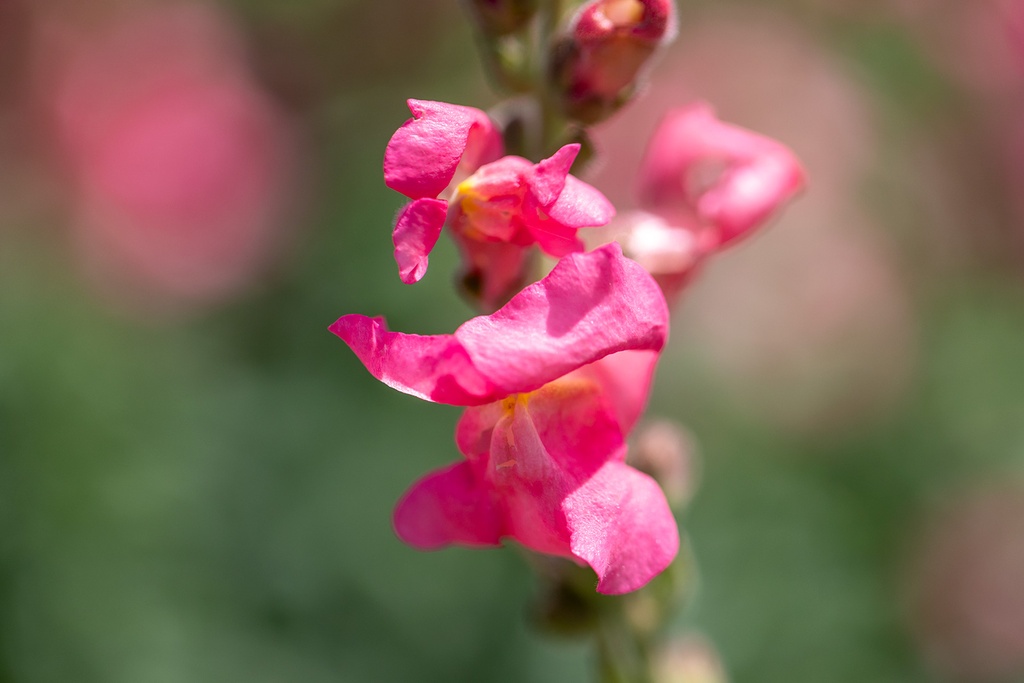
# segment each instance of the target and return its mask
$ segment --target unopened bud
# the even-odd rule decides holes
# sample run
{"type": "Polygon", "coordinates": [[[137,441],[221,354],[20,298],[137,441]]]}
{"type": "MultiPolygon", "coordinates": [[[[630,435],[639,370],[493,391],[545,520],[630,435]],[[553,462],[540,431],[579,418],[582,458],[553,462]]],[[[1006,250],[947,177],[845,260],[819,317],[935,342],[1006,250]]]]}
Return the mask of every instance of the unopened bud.
{"type": "Polygon", "coordinates": [[[505,36],[522,30],[530,21],[536,13],[538,0],[467,0],[466,4],[476,24],[485,36],[505,36]]]}
{"type": "Polygon", "coordinates": [[[569,117],[587,124],[595,123],[607,117],[628,101],[645,66],[654,52],[673,37],[675,32],[674,3],[670,0],[594,0],[582,6],[571,23],[568,35],[553,47],[551,80],[562,98],[563,108],[569,117]]]}

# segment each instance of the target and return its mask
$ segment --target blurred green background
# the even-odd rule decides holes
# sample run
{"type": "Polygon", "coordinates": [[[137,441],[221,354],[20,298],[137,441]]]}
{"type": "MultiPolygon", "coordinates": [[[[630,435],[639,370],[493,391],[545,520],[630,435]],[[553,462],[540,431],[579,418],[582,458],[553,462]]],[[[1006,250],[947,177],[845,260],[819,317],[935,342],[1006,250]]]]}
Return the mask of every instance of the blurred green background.
{"type": "MultiPolygon", "coordinates": [[[[534,585],[524,562],[513,550],[419,553],[399,543],[390,529],[391,506],[414,479],[457,456],[451,436],[459,410],[400,395],[375,381],[325,327],[345,312],[386,315],[394,330],[448,332],[473,313],[453,293],[454,247],[444,241],[425,281],[411,288],[399,283],[391,255],[390,224],[403,199],[383,186],[380,160],[390,134],[407,118],[406,97],[492,106],[465,18],[454,0],[315,0],[223,2],[254,80],[289,123],[298,161],[279,243],[245,287],[210,301],[125,307],[98,293],[75,248],[75,189],[59,162],[39,87],[41,27],[60,18],[94,26],[135,8],[130,3],[0,2],[0,565],[0,682],[150,683],[260,681],[585,681],[594,673],[587,642],[544,638],[528,625],[534,585]]],[[[678,308],[649,413],[684,423],[698,445],[700,486],[683,518],[702,575],[697,596],[674,628],[707,635],[736,683],[1024,681],[1024,556],[1021,505],[972,526],[954,522],[991,498],[1024,499],[1024,55],[994,2],[679,2],[680,38],[652,74],[648,93],[596,134],[611,159],[592,181],[627,206],[631,188],[612,152],[638,156],[661,110],[696,96],[712,100],[723,117],[779,138],[806,160],[809,191],[768,230],[711,266],[678,308]]]]}

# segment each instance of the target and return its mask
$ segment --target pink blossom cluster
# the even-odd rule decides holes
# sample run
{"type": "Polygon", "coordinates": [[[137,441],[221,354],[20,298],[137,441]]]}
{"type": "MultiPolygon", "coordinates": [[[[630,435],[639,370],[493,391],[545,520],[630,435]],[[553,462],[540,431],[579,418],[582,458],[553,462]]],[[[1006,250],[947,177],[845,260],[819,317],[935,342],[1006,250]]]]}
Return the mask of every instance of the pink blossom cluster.
{"type": "MultiPolygon", "coordinates": [[[[640,179],[644,212],[617,224],[622,247],[597,230],[615,219],[615,208],[602,192],[571,174],[582,146],[571,141],[538,162],[507,154],[503,127],[478,108],[410,99],[411,118],[391,138],[384,156],[384,182],[409,200],[396,219],[392,236],[400,280],[411,285],[425,276],[431,252],[442,232],[448,231],[461,252],[464,283],[473,302],[489,313],[467,320],[453,334],[424,336],[390,331],[384,319],[346,314],[329,328],[348,345],[373,376],[390,387],[428,401],[465,407],[454,437],[463,459],[430,473],[412,485],[395,508],[394,525],[399,538],[417,548],[434,549],[454,544],[490,548],[509,538],[538,553],[568,558],[593,569],[600,593],[619,594],[639,589],[670,565],[680,548],[679,529],[660,483],[626,462],[628,436],[645,410],[655,368],[670,330],[666,294],[674,295],[695,264],[764,224],[803,184],[803,172],[793,155],[779,143],[718,121],[705,104],[674,112],[654,135],[640,179]],[[558,261],[545,277],[528,285],[538,251],[558,261]]],[[[569,118],[582,124],[623,104],[647,55],[674,31],[675,17],[669,1],[598,0],[585,4],[568,25],[573,53],[555,57],[555,83],[564,88],[566,110],[587,103],[569,118]],[[614,54],[635,56],[627,70],[616,73],[614,54]]]]}

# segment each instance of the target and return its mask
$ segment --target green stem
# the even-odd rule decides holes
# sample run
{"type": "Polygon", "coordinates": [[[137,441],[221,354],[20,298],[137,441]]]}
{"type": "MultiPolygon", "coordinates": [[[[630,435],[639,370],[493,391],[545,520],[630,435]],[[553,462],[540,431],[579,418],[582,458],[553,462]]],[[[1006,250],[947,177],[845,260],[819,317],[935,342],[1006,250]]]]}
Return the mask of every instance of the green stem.
{"type": "Polygon", "coordinates": [[[565,135],[566,121],[548,83],[552,45],[562,27],[565,11],[564,0],[546,0],[540,11],[540,24],[534,49],[535,63],[535,92],[540,108],[540,122],[541,130],[538,136],[538,147],[536,151],[536,159],[544,158],[555,152],[565,135]]]}
{"type": "MultiPolygon", "coordinates": [[[[622,607],[622,603],[618,602],[616,608],[603,615],[597,630],[597,642],[601,683],[655,683],[651,669],[651,658],[652,644],[649,637],[645,636],[632,627],[622,607]]],[[[619,601],[627,598],[615,598],[619,601]]]]}

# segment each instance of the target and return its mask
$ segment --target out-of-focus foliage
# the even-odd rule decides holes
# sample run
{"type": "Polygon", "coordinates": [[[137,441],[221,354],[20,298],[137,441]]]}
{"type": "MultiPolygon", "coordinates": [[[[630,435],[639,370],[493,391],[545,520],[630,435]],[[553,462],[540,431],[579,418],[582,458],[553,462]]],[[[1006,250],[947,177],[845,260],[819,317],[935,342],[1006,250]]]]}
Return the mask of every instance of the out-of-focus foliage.
{"type": "MultiPolygon", "coordinates": [[[[452,459],[455,411],[398,395],[375,382],[325,327],[343,313],[386,314],[397,330],[449,332],[471,314],[453,292],[454,248],[442,239],[425,281],[409,288],[397,281],[389,231],[402,198],[383,187],[380,162],[388,137],[407,116],[407,96],[492,105],[461,10],[454,1],[238,0],[220,5],[237,32],[247,70],[296,132],[295,192],[278,253],[236,298],[144,316],[99,294],[76,246],[74,180],[62,163],[40,82],[51,55],[39,52],[56,20],[95,29],[132,3],[0,0],[0,683],[196,683],[206,681],[586,681],[594,665],[585,643],[547,639],[529,628],[530,574],[516,551],[419,553],[398,543],[390,528],[391,506],[416,476],[452,459]]],[[[960,543],[952,518],[1019,494],[1024,476],[1024,203],[1024,50],[985,50],[986,26],[999,26],[1001,2],[682,2],[679,39],[652,74],[650,90],[596,136],[613,162],[591,177],[613,200],[629,203],[632,179],[621,170],[637,160],[661,110],[698,96],[714,102],[722,117],[778,138],[805,159],[810,189],[783,219],[709,268],[680,303],[650,412],[685,423],[701,454],[701,482],[683,522],[700,566],[700,588],[677,628],[706,633],[736,683],[1014,681],[1024,676],[1024,613],[986,613],[995,604],[1022,604],[1023,563],[998,540],[1024,536],[1020,518],[965,548],[957,571],[931,567],[960,543]],[[1003,70],[1009,79],[971,80],[975,62],[1003,70]],[[967,59],[950,65],[952,39],[967,59]]]]}

